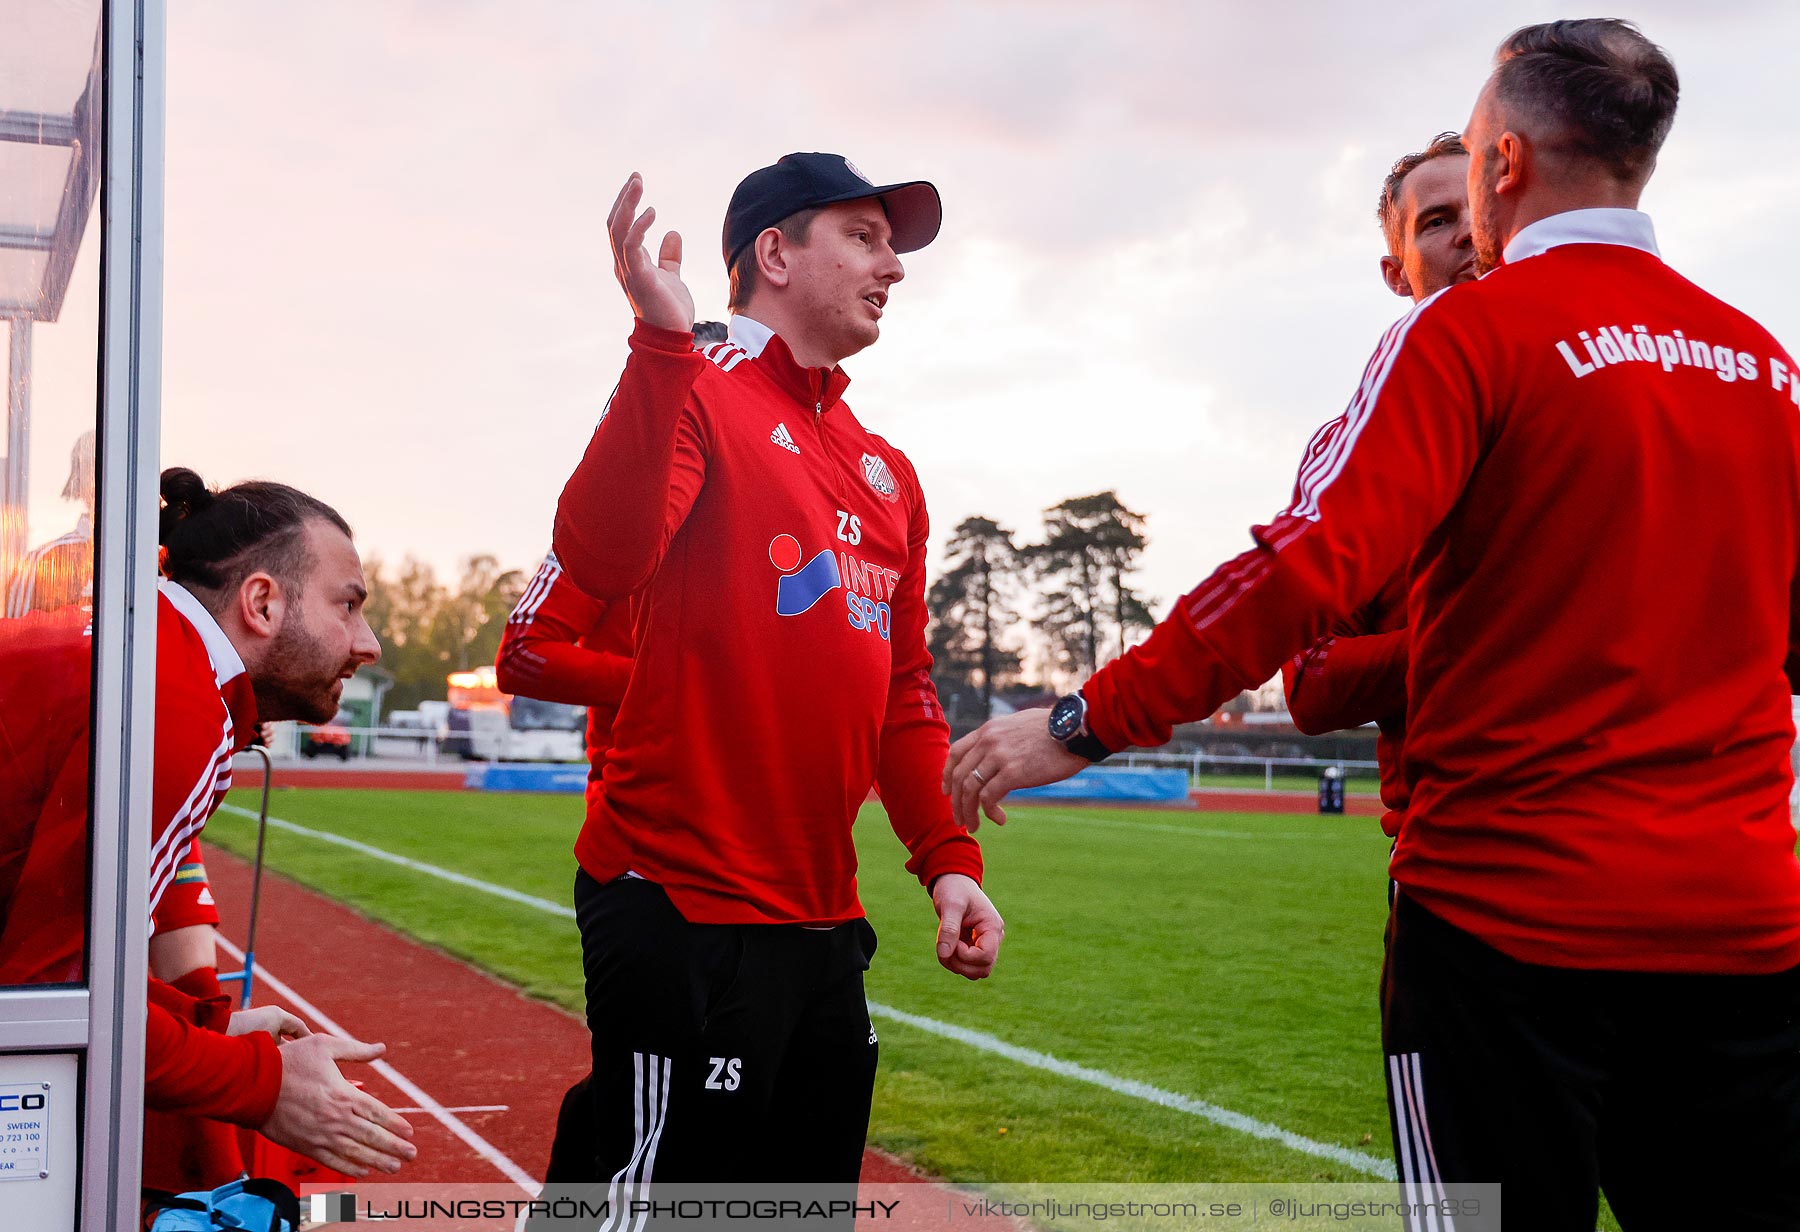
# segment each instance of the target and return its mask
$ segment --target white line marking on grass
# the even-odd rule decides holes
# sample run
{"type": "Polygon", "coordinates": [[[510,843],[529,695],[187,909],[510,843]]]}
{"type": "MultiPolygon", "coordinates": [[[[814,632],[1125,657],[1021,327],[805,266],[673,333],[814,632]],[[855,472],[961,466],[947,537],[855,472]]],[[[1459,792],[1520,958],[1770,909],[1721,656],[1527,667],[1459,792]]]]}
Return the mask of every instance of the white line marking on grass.
{"type": "MultiPolygon", "coordinates": [[[[1320,1142],[1214,1104],[1006,1042],[997,1037],[869,1001],[870,1013],[909,1025],[1034,1068],[1193,1115],[1254,1137],[1276,1142],[1302,1153],[1338,1162],[1366,1174],[1390,1180],[1397,1178],[1392,1161],[1332,1144],[1320,1142]]],[[[574,916],[572,908],[411,859],[325,831],[301,826],[270,816],[269,825],[339,845],[388,862],[560,916],[574,916]]],[[[263,976],[259,965],[259,976],[336,1034],[345,1033],[272,977],[263,976]]],[[[403,1088],[424,1106],[448,1112],[409,1084],[403,1088]]],[[[1186,834],[1198,833],[1190,829],[1120,821],[1111,824],[1170,830],[1186,834]]],[[[228,804],[221,807],[254,818],[256,813],[228,804]]],[[[514,1179],[536,1196],[536,1181],[514,1179]]],[[[220,941],[241,960],[242,952],[221,937],[220,941]]],[[[471,1139],[479,1137],[463,1126],[471,1139]]],[[[389,1081],[401,1078],[396,1072],[389,1081]]]]}
{"type": "MultiPolygon", "coordinates": [[[[542,1191],[543,1186],[503,1153],[386,1061],[378,1058],[370,1064],[379,1074],[509,1179],[534,1198],[542,1191]]],[[[338,1024],[259,963],[254,975],[328,1033],[345,1038],[354,1038],[338,1024]]],[[[241,963],[245,953],[221,934],[217,939],[219,945],[241,963]]]]}
{"type": "MultiPolygon", "coordinates": [[[[426,863],[418,861],[333,833],[302,826],[270,815],[267,822],[271,827],[338,845],[371,857],[539,910],[573,919],[577,915],[571,907],[426,863]]],[[[255,820],[259,816],[257,812],[227,803],[222,805],[219,811],[227,811],[255,820]]]]}
{"type": "Polygon", "coordinates": [[[1344,1164],[1358,1171],[1389,1180],[1395,1179],[1395,1167],[1391,1161],[1336,1145],[1317,1141],[1210,1103],[1058,1058],[1052,1055],[1012,1044],[989,1034],[913,1014],[871,1001],[868,1006],[871,1013],[1005,1058],[1024,1065],[1199,1117],[1253,1137],[1274,1141],[1302,1153],[1344,1164]]]}

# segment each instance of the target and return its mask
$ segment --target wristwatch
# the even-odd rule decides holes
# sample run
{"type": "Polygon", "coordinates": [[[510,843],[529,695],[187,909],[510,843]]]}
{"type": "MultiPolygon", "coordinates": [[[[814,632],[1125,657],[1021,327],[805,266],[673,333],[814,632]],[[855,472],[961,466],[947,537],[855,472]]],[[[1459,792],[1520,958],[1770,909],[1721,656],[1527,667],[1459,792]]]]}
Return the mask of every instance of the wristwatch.
{"type": "Polygon", "coordinates": [[[1050,736],[1070,752],[1093,762],[1099,762],[1110,756],[1113,751],[1101,743],[1089,730],[1087,724],[1088,703],[1080,690],[1060,698],[1051,709],[1048,724],[1050,736]]]}

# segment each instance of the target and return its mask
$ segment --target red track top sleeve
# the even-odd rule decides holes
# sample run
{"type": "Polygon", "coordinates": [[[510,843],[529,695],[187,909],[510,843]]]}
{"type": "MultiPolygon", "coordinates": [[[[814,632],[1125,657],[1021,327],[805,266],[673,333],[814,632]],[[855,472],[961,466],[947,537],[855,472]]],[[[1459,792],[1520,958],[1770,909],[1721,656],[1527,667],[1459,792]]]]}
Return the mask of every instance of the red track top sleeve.
{"type": "Polygon", "coordinates": [[[691,333],[663,329],[636,321],[626,367],[583,457],[563,489],[555,517],[553,551],[579,590],[596,599],[618,599],[640,590],[653,575],[670,539],[685,519],[705,476],[704,458],[687,414],[695,382],[707,360],[693,349],[691,333]]]}
{"type": "Polygon", "coordinates": [[[1336,632],[1287,662],[1282,668],[1290,715],[1296,728],[1305,734],[1321,734],[1353,728],[1404,712],[1407,700],[1406,681],[1409,636],[1406,628],[1384,633],[1336,632]]]}
{"type": "Polygon", "coordinates": [[[979,882],[984,872],[978,841],[954,822],[950,804],[940,785],[949,742],[949,729],[930,675],[932,661],[926,641],[925,575],[929,536],[928,515],[916,476],[907,465],[903,476],[912,489],[913,502],[908,524],[908,559],[893,599],[892,672],[880,740],[877,786],[894,831],[911,853],[905,867],[926,885],[945,873],[964,873],[979,882]]]}
{"type": "Polygon", "coordinates": [[[1084,686],[1092,732],[1110,749],[1166,744],[1175,723],[1203,718],[1237,693],[1267,681],[1298,648],[1316,641],[1334,618],[1373,598],[1449,510],[1478,459],[1488,401],[1469,356],[1488,343],[1431,311],[1436,295],[1390,329],[1367,366],[1361,385],[1345,412],[1314,435],[1302,463],[1293,504],[1268,525],[1251,528],[1255,547],[1222,566],[1177,605],[1145,642],[1103,668],[1084,686]]]}
{"type": "Polygon", "coordinates": [[[234,1037],[223,1033],[231,1015],[229,998],[223,996],[198,1000],[154,978],[150,981],[145,1060],[146,1103],[154,1109],[217,1119],[253,1128],[262,1125],[272,1113],[280,1091],[282,1063],[277,1045],[265,1031],[234,1037]]]}
{"type": "Polygon", "coordinates": [[[610,605],[590,598],[573,584],[553,551],[543,562],[506,623],[497,656],[496,671],[498,687],[505,692],[558,703],[616,708],[622,699],[632,671],[632,659],[626,655],[593,649],[576,644],[594,629],[610,605]]]}
{"type": "Polygon", "coordinates": [[[195,838],[178,866],[175,876],[153,913],[153,932],[163,934],[179,929],[196,926],[216,925],[220,922],[215,900],[210,890],[199,840],[195,838]]]}

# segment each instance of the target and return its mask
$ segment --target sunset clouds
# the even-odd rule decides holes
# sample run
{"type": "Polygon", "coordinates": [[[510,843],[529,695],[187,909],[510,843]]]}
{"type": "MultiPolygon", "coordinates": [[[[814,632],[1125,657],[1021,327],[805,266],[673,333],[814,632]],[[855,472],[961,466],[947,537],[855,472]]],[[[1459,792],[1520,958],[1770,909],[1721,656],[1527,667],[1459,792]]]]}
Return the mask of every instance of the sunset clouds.
{"type": "MultiPolygon", "coordinates": [[[[724,315],[718,232],[725,200],[741,175],[792,149],[836,149],[880,179],[933,178],[946,202],[942,239],[908,259],[876,348],[847,362],[858,415],[914,458],[942,532],[977,511],[1031,534],[1040,507],[1109,486],[1151,519],[1145,586],[1163,606],[1247,542],[1244,529],[1284,504],[1303,440],[1341,407],[1381,329],[1405,307],[1380,285],[1373,200],[1389,161],[1464,123],[1495,44],[1515,26],[1557,14],[1542,4],[1443,7],[1310,4],[790,4],[317,3],[276,9],[185,0],[170,10],[165,456],[220,482],[267,473],[319,492],[355,523],[365,550],[392,559],[410,551],[442,565],[475,550],[528,566],[546,545],[554,499],[616,377],[629,324],[600,225],[620,181],[638,169],[661,219],[686,237],[688,278],[703,316],[724,315]]],[[[1671,52],[1683,77],[1684,106],[1647,201],[1669,261],[1800,346],[1791,237],[1800,231],[1800,157],[1787,100],[1800,12],[1782,4],[1738,4],[1723,18],[1663,2],[1628,13],[1671,52]]]]}

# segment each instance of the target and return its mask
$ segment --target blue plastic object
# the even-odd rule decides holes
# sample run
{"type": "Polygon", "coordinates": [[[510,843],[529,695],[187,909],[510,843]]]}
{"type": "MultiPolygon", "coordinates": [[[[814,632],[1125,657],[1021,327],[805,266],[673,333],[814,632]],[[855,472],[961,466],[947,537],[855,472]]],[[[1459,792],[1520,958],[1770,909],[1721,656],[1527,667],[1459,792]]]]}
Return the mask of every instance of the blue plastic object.
{"type": "Polygon", "coordinates": [[[299,1221],[299,1203],[293,1192],[276,1182],[264,1179],[240,1179],[210,1191],[197,1191],[161,1199],[162,1209],[150,1226],[150,1232],[223,1232],[228,1229],[243,1232],[297,1232],[299,1221]]]}
{"type": "Polygon", "coordinates": [[[1017,790],[1009,793],[1008,799],[1019,801],[1086,801],[1101,802],[1120,801],[1188,804],[1190,797],[1189,775],[1186,770],[1125,767],[1091,766],[1080,771],[1070,779],[1039,787],[1017,790]]]}

